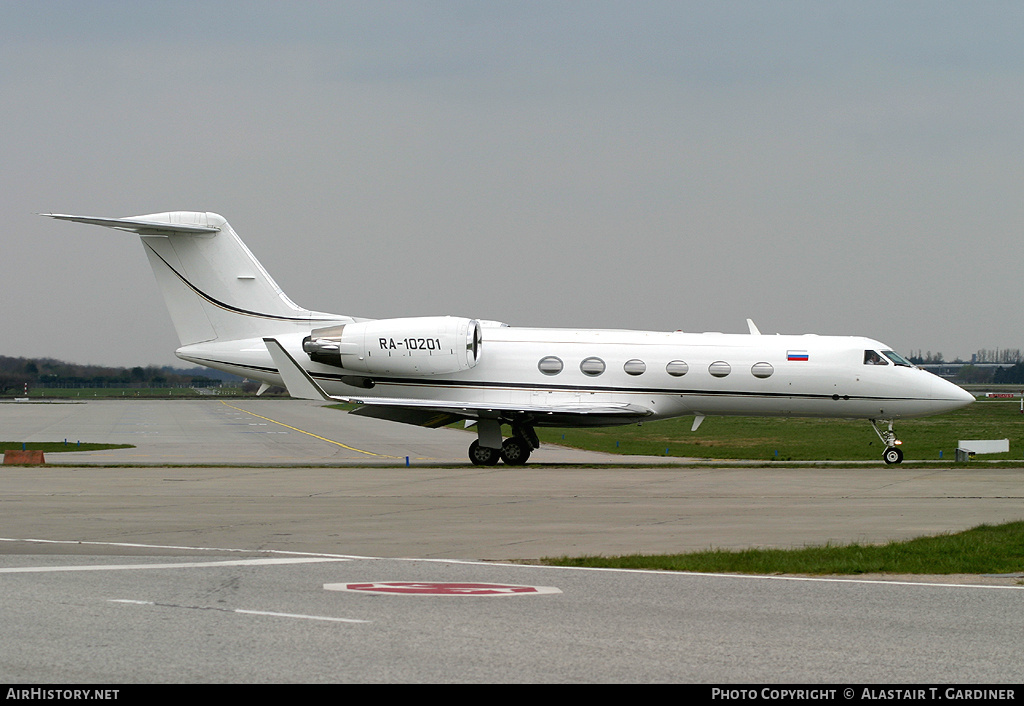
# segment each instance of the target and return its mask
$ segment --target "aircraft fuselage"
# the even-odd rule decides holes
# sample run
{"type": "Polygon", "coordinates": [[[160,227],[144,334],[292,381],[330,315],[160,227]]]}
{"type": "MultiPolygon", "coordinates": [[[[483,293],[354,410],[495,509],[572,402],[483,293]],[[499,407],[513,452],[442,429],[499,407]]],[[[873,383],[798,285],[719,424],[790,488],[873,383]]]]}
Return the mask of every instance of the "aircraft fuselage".
{"type": "MultiPolygon", "coordinates": [[[[592,423],[601,425],[692,415],[798,416],[885,419],[925,416],[961,407],[974,398],[957,386],[923,370],[891,363],[869,365],[864,362],[865,352],[890,350],[886,345],[868,338],[809,335],[773,335],[556,329],[496,326],[484,328],[480,361],[469,370],[442,375],[416,376],[362,373],[307,361],[302,365],[331,396],[462,400],[475,405],[516,405],[540,407],[580,403],[627,403],[650,411],[623,420],[595,414],[592,423]],[[372,388],[352,386],[341,379],[355,375],[371,382],[372,388]]],[[[176,351],[180,358],[277,385],[284,384],[261,339],[188,345],[176,351]]],[[[275,337],[298,360],[303,360],[302,334],[286,333],[275,337]]],[[[536,416],[537,426],[560,426],[566,422],[557,412],[536,416]]],[[[382,356],[406,354],[387,344],[378,352],[382,356]]],[[[571,423],[578,426],[583,420],[576,416],[571,423]]]]}

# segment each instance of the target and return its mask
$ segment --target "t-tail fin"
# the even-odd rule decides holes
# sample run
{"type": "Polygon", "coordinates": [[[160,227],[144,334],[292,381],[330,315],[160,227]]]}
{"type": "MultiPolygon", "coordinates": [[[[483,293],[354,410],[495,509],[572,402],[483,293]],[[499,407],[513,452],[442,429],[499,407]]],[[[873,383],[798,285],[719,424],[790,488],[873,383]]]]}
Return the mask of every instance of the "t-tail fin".
{"type": "Polygon", "coordinates": [[[290,300],[244,244],[224,218],[214,213],[178,211],[115,219],[52,214],[41,214],[58,219],[103,226],[139,234],[163,295],[182,346],[208,341],[254,338],[291,332],[308,331],[314,327],[353,321],[350,317],[314,312],[300,307],[290,300]]]}

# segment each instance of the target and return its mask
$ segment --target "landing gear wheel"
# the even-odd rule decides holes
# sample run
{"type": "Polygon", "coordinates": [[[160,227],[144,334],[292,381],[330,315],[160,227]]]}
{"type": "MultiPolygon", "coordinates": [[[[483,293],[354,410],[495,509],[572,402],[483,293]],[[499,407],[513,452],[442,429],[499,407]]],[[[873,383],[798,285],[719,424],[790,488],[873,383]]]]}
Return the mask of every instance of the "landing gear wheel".
{"type": "Polygon", "coordinates": [[[512,437],[504,441],[501,451],[501,457],[507,465],[524,465],[528,460],[532,449],[528,442],[522,438],[512,437]]]}
{"type": "Polygon", "coordinates": [[[883,460],[889,465],[901,463],[903,459],[903,451],[896,446],[899,442],[893,429],[893,420],[884,420],[870,419],[872,425],[876,433],[886,448],[883,452],[883,460]],[[888,423],[888,429],[885,431],[879,428],[879,422],[888,423]]]}
{"type": "Polygon", "coordinates": [[[481,446],[477,439],[469,446],[469,458],[474,465],[485,465],[492,466],[497,464],[501,456],[500,450],[481,446]]]}
{"type": "Polygon", "coordinates": [[[903,451],[896,447],[888,447],[883,454],[883,460],[889,465],[902,463],[903,458],[903,451]]]}

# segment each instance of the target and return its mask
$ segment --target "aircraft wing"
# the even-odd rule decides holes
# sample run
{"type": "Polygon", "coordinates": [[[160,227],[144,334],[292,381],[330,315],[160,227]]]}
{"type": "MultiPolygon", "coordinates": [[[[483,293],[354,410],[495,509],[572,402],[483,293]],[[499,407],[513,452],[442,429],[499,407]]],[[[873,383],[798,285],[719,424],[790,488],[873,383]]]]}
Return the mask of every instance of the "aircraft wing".
{"type": "Polygon", "coordinates": [[[545,416],[577,419],[590,418],[612,418],[624,422],[649,416],[653,412],[645,407],[623,402],[585,403],[571,403],[544,405],[527,405],[511,403],[487,403],[456,400],[328,395],[309,373],[303,369],[275,338],[263,338],[290,395],[295,398],[355,403],[361,406],[349,412],[356,415],[384,419],[434,428],[465,419],[493,418],[504,412],[530,413],[541,418],[545,416]]]}
{"type": "Polygon", "coordinates": [[[333,399],[362,405],[349,413],[357,415],[379,418],[431,427],[440,426],[464,419],[476,419],[499,416],[503,412],[520,412],[535,415],[541,423],[544,416],[577,418],[581,420],[585,417],[615,418],[625,422],[649,416],[652,412],[647,408],[627,403],[608,403],[596,404],[574,403],[547,405],[537,405],[506,403],[491,403],[433,399],[350,397],[333,397],[333,399]]]}

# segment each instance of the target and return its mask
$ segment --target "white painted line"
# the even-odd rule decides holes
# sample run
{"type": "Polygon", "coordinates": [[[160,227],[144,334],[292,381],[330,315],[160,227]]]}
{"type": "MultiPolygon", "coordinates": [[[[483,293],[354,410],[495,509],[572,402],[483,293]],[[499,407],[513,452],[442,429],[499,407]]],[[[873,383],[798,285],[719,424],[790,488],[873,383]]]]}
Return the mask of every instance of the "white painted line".
{"type": "Polygon", "coordinates": [[[109,602],[136,605],[146,605],[158,607],[177,608],[196,610],[214,610],[222,612],[251,615],[322,621],[329,622],[356,623],[368,623],[373,622],[368,620],[341,618],[325,616],[318,616],[243,609],[230,609],[218,607],[191,606],[159,603],[151,601],[124,599],[109,599],[109,602]]]}
{"type": "Polygon", "coordinates": [[[498,567],[522,570],[531,569],[574,571],[604,571],[622,573],[655,574],[685,577],[717,577],[756,580],[802,581],[863,584],[986,589],[1024,590],[1024,585],[1016,586],[904,581],[893,581],[853,578],[837,578],[710,573],[588,567],[566,567],[450,559],[403,557],[380,557],[280,550],[258,550],[248,549],[144,544],[89,541],[4,538],[0,537],[0,542],[25,542],[58,545],[83,545],[205,552],[282,554],[292,556],[317,557],[327,560],[366,560],[399,561],[498,567]]]}
{"type": "Polygon", "coordinates": [[[91,571],[168,569],[193,568],[209,568],[231,566],[256,566],[334,562],[350,561],[342,558],[272,558],[237,560],[148,564],[91,565],[52,566],[0,568],[0,573],[30,573],[53,572],[91,571]]]}
{"type": "Polygon", "coordinates": [[[561,590],[555,587],[471,582],[378,581],[378,582],[344,583],[330,583],[322,585],[325,590],[390,595],[413,596],[467,596],[474,597],[543,595],[562,594],[561,590]]]}
{"type": "Polygon", "coordinates": [[[244,614],[260,615],[265,616],[294,618],[299,619],[317,620],[334,622],[357,623],[368,623],[373,622],[368,620],[339,618],[320,616],[312,616],[300,614],[281,613],[240,609],[233,610],[233,612],[244,614]]]}
{"type": "Polygon", "coordinates": [[[164,550],[176,550],[193,552],[246,553],[314,557],[352,560],[357,559],[373,559],[378,558],[358,555],[345,555],[321,552],[310,552],[264,549],[252,549],[174,545],[161,545],[125,542],[110,542],[71,540],[55,540],[32,538],[0,538],[0,542],[21,542],[57,545],[92,546],[133,548],[164,550]]]}

